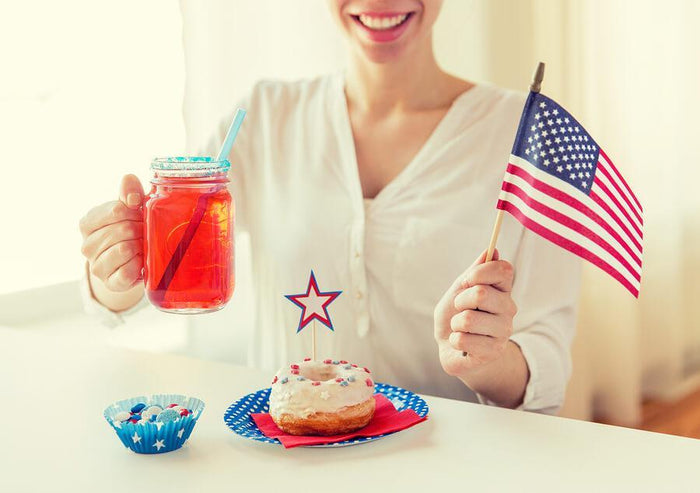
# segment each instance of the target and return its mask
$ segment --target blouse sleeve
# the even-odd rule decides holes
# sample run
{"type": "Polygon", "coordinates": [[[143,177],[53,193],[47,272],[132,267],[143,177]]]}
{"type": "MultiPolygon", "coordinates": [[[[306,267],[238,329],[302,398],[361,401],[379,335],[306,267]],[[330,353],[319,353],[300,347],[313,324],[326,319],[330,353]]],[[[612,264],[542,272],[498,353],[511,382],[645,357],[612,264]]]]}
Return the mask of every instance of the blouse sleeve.
{"type": "MultiPolygon", "coordinates": [[[[512,296],[519,310],[514,320],[514,332],[510,339],[520,347],[528,366],[530,374],[523,401],[519,409],[549,414],[557,414],[563,404],[567,384],[571,374],[572,366],[570,353],[575,330],[581,275],[581,262],[579,258],[524,228],[522,239],[514,262],[515,276],[512,296]]],[[[482,402],[491,403],[480,396],[482,402]]]]}

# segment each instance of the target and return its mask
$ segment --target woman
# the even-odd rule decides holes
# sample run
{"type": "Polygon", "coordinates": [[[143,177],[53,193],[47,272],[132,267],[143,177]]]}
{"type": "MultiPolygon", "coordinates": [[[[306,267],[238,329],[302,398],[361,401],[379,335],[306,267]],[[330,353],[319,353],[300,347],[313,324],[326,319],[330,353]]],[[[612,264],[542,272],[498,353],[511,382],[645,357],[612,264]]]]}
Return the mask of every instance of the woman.
{"type": "MultiPolygon", "coordinates": [[[[440,0],[329,0],[329,6],[350,47],[349,66],[344,74],[291,83],[265,82],[258,84],[244,103],[249,115],[230,157],[232,190],[237,203],[237,228],[250,232],[256,301],[256,322],[250,364],[272,371],[284,363],[307,355],[308,340],[294,334],[299,312],[281,295],[300,291],[313,267],[323,287],[343,289],[344,293],[332,306],[336,331],[322,340],[322,353],[367,364],[379,379],[426,393],[505,406],[543,412],[556,412],[562,403],[570,368],[569,348],[574,331],[579,262],[507,218],[499,240],[500,259],[485,264],[483,250],[487,244],[504,167],[525,96],[455,78],[438,68],[432,48],[432,28],[442,4],[440,0]]],[[[116,313],[130,308],[143,298],[141,229],[143,188],[131,174],[122,180],[120,199],[92,209],[81,222],[93,299],[116,313]]],[[[229,121],[223,121],[205,153],[214,155],[229,121]]]]}

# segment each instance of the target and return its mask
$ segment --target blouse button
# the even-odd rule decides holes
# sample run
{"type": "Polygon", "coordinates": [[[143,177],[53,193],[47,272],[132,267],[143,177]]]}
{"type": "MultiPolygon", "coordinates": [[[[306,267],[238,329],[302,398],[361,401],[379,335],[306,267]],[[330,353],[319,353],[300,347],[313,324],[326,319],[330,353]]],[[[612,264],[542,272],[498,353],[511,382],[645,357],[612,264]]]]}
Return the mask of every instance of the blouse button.
{"type": "Polygon", "coordinates": [[[356,294],[356,297],[358,300],[363,298],[363,294],[362,291],[358,290],[356,294]]]}

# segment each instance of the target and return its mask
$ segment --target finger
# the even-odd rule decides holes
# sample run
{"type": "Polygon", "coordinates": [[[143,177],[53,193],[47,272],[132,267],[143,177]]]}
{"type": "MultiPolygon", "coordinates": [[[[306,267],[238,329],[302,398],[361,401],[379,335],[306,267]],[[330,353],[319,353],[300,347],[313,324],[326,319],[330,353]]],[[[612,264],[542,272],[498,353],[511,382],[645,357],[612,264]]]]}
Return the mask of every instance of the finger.
{"type": "Polygon", "coordinates": [[[123,221],[142,221],[143,217],[143,212],[139,209],[130,209],[120,201],[111,201],[95,207],[88,212],[80,221],[79,228],[84,238],[101,228],[105,226],[123,221]]]}
{"type": "Polygon", "coordinates": [[[461,285],[465,288],[481,284],[493,286],[501,291],[510,292],[513,284],[514,269],[511,263],[503,260],[494,260],[494,261],[474,266],[466,272],[461,285]]]}
{"type": "MultiPolygon", "coordinates": [[[[467,277],[472,269],[479,265],[484,264],[488,251],[484,250],[476,260],[472,263],[470,267],[465,270],[454,282],[450,289],[451,292],[455,293],[460,291],[466,287],[468,287],[467,281],[467,277]]],[[[493,256],[492,260],[499,260],[499,253],[497,249],[494,249],[493,256]]]]}
{"type": "Polygon", "coordinates": [[[450,327],[453,332],[459,332],[477,334],[494,337],[510,337],[512,330],[511,325],[504,316],[472,310],[466,310],[454,315],[450,321],[450,327]]]}
{"type": "Polygon", "coordinates": [[[143,238],[143,223],[139,221],[122,221],[118,223],[108,225],[92,233],[85,239],[81,250],[84,256],[93,264],[103,252],[119,242],[131,240],[138,240],[143,238]]]}
{"type": "Polygon", "coordinates": [[[516,315],[517,309],[509,293],[501,291],[489,285],[478,284],[478,285],[469,287],[456,296],[454,302],[454,308],[459,311],[470,310],[477,310],[494,314],[504,314],[512,317],[516,315]]]}
{"type": "Polygon", "coordinates": [[[106,280],[105,284],[107,288],[113,291],[125,291],[131,288],[136,284],[141,281],[142,277],[143,263],[143,257],[140,253],[128,261],[128,262],[121,266],[106,280]]]}
{"type": "Polygon", "coordinates": [[[99,279],[106,282],[110,276],[122,266],[128,262],[137,255],[141,254],[143,250],[143,242],[140,240],[129,240],[115,244],[103,252],[90,266],[90,272],[99,279]]]}
{"type": "Polygon", "coordinates": [[[142,203],[144,195],[144,191],[140,181],[134,174],[128,174],[123,177],[120,185],[119,200],[127,206],[132,209],[140,207],[142,203]]]}
{"type": "Polygon", "coordinates": [[[459,332],[455,332],[450,335],[449,340],[450,345],[455,349],[466,353],[471,357],[481,362],[490,361],[497,358],[502,352],[507,342],[507,339],[499,339],[481,335],[469,334],[459,332]]]}
{"type": "MultiPolygon", "coordinates": [[[[470,267],[471,268],[476,266],[482,264],[486,263],[486,257],[488,253],[488,250],[484,250],[481,254],[473,263],[470,267]]],[[[491,261],[495,260],[499,260],[499,253],[497,249],[494,249],[491,261]]]]}

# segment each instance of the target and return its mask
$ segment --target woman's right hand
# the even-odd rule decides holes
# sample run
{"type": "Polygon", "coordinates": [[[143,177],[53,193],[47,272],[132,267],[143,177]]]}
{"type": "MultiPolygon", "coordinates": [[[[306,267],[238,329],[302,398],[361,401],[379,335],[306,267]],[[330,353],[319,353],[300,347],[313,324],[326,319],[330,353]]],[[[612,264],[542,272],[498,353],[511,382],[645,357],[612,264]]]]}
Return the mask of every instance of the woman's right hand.
{"type": "Polygon", "coordinates": [[[141,207],[144,200],[144,191],[139,179],[133,175],[125,175],[121,182],[119,200],[107,202],[93,208],[80,220],[80,230],[83,236],[82,252],[89,264],[90,279],[94,297],[109,308],[115,311],[123,310],[134,304],[143,294],[141,283],[143,264],[143,212],[141,207]],[[138,286],[138,298],[133,292],[138,286]]]}

